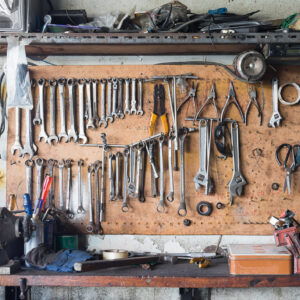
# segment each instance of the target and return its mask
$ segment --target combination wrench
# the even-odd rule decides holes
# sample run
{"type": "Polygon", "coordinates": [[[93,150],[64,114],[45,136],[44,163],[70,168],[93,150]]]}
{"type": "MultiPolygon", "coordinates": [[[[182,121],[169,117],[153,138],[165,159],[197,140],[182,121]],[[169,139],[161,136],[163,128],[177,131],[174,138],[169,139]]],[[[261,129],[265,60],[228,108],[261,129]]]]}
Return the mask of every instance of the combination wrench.
{"type": "Polygon", "coordinates": [[[65,140],[65,142],[68,142],[68,137],[66,127],[66,121],[65,106],[65,102],[64,89],[66,81],[66,79],[64,78],[60,78],[58,81],[59,96],[60,106],[60,132],[58,136],[60,143],[63,137],[65,140]]]}
{"type": "Polygon", "coordinates": [[[56,92],[57,82],[55,79],[51,79],[49,82],[50,94],[50,134],[47,140],[47,142],[51,145],[52,145],[52,141],[55,141],[57,144],[59,140],[56,133],[56,92]]]}
{"type": "Polygon", "coordinates": [[[130,115],[131,111],[130,110],[130,78],[126,78],[125,81],[125,105],[124,114],[126,114],[130,115]]]}
{"type": "Polygon", "coordinates": [[[129,175],[130,173],[127,189],[128,189],[128,193],[130,197],[134,197],[135,193],[135,178],[136,160],[136,149],[135,149],[131,147],[130,150],[130,170],[129,175]]]}
{"type": "Polygon", "coordinates": [[[85,81],[86,92],[87,98],[86,97],[87,104],[88,119],[87,128],[90,128],[95,129],[95,125],[93,119],[92,103],[91,92],[91,80],[89,79],[85,81]]]}
{"type": "Polygon", "coordinates": [[[56,161],[52,159],[50,159],[47,161],[48,173],[49,171],[49,176],[52,177],[52,184],[51,184],[48,196],[48,207],[52,209],[55,207],[54,198],[54,189],[55,183],[54,168],[56,164],[56,161]]]}
{"type": "Polygon", "coordinates": [[[33,200],[33,194],[32,187],[33,183],[32,181],[33,171],[34,161],[30,159],[25,161],[26,171],[26,191],[29,195],[32,202],[33,200]]]}
{"type": "Polygon", "coordinates": [[[95,124],[98,124],[100,120],[98,113],[98,88],[99,80],[95,79],[92,80],[93,99],[93,120],[95,124]]]}
{"type": "Polygon", "coordinates": [[[123,199],[122,208],[122,212],[128,212],[129,209],[128,204],[127,190],[128,178],[128,163],[129,153],[129,149],[125,149],[123,153],[124,155],[124,167],[123,184],[123,199]]]}
{"type": "Polygon", "coordinates": [[[272,81],[272,96],[273,112],[271,118],[269,122],[269,126],[274,128],[278,126],[280,126],[280,122],[282,118],[279,112],[278,107],[278,80],[277,78],[273,78],[272,81]]]}
{"type": "Polygon", "coordinates": [[[103,124],[105,129],[108,125],[108,123],[106,119],[106,102],[105,104],[106,96],[106,81],[105,79],[101,79],[100,81],[101,87],[101,118],[99,122],[99,126],[100,128],[103,124]]]}
{"type": "Polygon", "coordinates": [[[124,79],[120,78],[118,80],[118,101],[117,112],[118,118],[123,119],[124,119],[125,116],[123,112],[123,80],[124,79]]]}
{"type": "Polygon", "coordinates": [[[108,146],[106,146],[106,135],[107,134],[104,133],[100,134],[100,139],[101,137],[104,146],[102,148],[102,165],[101,180],[101,184],[100,203],[100,222],[101,224],[104,218],[104,201],[105,203],[104,194],[104,189],[105,181],[104,183],[105,175],[105,170],[106,172],[105,165],[106,158],[105,155],[106,151],[110,150],[108,146]]]}
{"type": "Polygon", "coordinates": [[[187,128],[182,128],[182,131],[180,135],[179,136],[179,141],[180,161],[180,205],[177,212],[179,216],[183,217],[186,216],[187,213],[185,199],[185,171],[184,152],[184,142],[188,132],[187,128]]]}
{"type": "MultiPolygon", "coordinates": [[[[39,96],[38,101],[36,107],[35,116],[32,122],[34,126],[35,125],[39,125],[41,124],[40,113],[40,105],[39,100],[40,102],[40,98],[39,96]]],[[[32,79],[31,82],[32,87],[32,91],[35,91],[36,83],[34,79],[32,79]]]]}
{"type": "Polygon", "coordinates": [[[66,198],[66,215],[69,219],[73,219],[74,218],[74,214],[71,210],[71,199],[72,181],[72,161],[73,160],[69,159],[67,161],[66,159],[67,175],[67,181],[66,198]]]}
{"type": "Polygon", "coordinates": [[[87,226],[86,227],[87,232],[91,233],[93,232],[95,227],[93,219],[93,203],[92,184],[92,173],[94,173],[94,169],[92,164],[91,164],[87,166],[88,176],[88,191],[89,209],[89,222],[87,226]]]}
{"type": "Polygon", "coordinates": [[[174,138],[174,137],[170,135],[168,141],[168,161],[169,179],[169,194],[167,195],[167,199],[169,202],[173,202],[174,200],[174,182],[173,175],[172,158],[172,142],[174,138]]]}
{"type": "Polygon", "coordinates": [[[139,202],[145,202],[144,188],[145,186],[145,170],[146,162],[145,155],[145,151],[144,147],[142,148],[141,149],[142,153],[141,154],[140,173],[139,191],[138,198],[139,202]]]}
{"type": "Polygon", "coordinates": [[[74,95],[75,79],[72,78],[67,80],[69,95],[69,101],[70,119],[70,128],[68,131],[68,141],[71,141],[72,138],[75,143],[78,141],[78,137],[75,126],[75,99],[74,95]]]}
{"type": "Polygon", "coordinates": [[[138,109],[136,114],[142,116],[144,114],[143,107],[143,80],[144,79],[140,78],[138,80],[138,109]]]}
{"type": "Polygon", "coordinates": [[[21,157],[23,153],[23,149],[21,144],[20,135],[21,125],[20,120],[21,114],[21,110],[19,107],[15,107],[15,140],[13,145],[11,148],[11,152],[13,156],[17,150],[18,152],[19,150],[19,156],[21,157]]]}
{"type": "Polygon", "coordinates": [[[45,119],[44,100],[44,93],[45,79],[42,78],[38,80],[39,94],[40,115],[41,121],[40,127],[40,131],[38,139],[40,142],[44,137],[45,142],[47,142],[48,138],[48,136],[45,129],[46,124],[45,123],[45,119]]]}
{"type": "Polygon", "coordinates": [[[58,162],[59,174],[59,206],[60,210],[63,211],[64,207],[64,203],[63,180],[63,172],[65,165],[65,164],[64,160],[62,160],[58,162]]]}
{"type": "Polygon", "coordinates": [[[113,90],[112,97],[112,116],[116,118],[116,119],[118,118],[117,111],[116,112],[117,108],[117,96],[118,82],[117,78],[113,78],[112,81],[112,86],[113,90]]]}
{"type": "Polygon", "coordinates": [[[82,188],[81,175],[81,171],[83,164],[84,166],[84,162],[81,158],[78,162],[78,191],[77,189],[78,195],[78,205],[77,212],[78,214],[82,214],[85,213],[85,209],[83,207],[83,200],[81,188],[82,188]]]}
{"type": "Polygon", "coordinates": [[[96,209],[95,224],[95,228],[96,232],[102,231],[100,219],[100,205],[101,207],[99,192],[99,171],[101,167],[101,161],[98,160],[94,162],[93,166],[94,172],[95,187],[96,193],[95,191],[96,209]]]}
{"type": "Polygon", "coordinates": [[[159,150],[160,168],[160,199],[157,205],[157,212],[162,213],[165,211],[164,200],[164,171],[163,152],[163,148],[164,136],[160,136],[162,137],[159,137],[159,150]]]}
{"type": "Polygon", "coordinates": [[[84,110],[84,91],[85,79],[79,79],[78,81],[79,107],[79,139],[81,139],[83,144],[86,144],[88,140],[88,139],[85,132],[84,110]]]}
{"type": "Polygon", "coordinates": [[[136,86],[137,80],[136,78],[132,78],[131,83],[131,114],[137,114],[136,103],[137,103],[136,98],[136,86]]]}
{"type": "Polygon", "coordinates": [[[114,119],[112,115],[112,80],[110,79],[108,79],[107,84],[107,91],[108,89],[107,98],[108,102],[107,109],[106,121],[109,122],[113,123],[114,119]]]}
{"type": "Polygon", "coordinates": [[[33,143],[33,138],[32,119],[32,110],[28,109],[25,109],[25,119],[26,125],[25,142],[22,154],[23,158],[27,153],[29,156],[31,160],[34,155],[35,155],[38,149],[34,142],[33,143]]]}
{"type": "Polygon", "coordinates": [[[42,189],[43,171],[44,165],[44,160],[41,158],[37,158],[35,162],[35,163],[37,170],[36,190],[36,195],[37,201],[40,198],[42,189]]]}
{"type": "Polygon", "coordinates": [[[147,144],[145,144],[147,152],[149,157],[149,161],[151,165],[151,195],[154,199],[157,195],[157,184],[156,180],[159,176],[156,170],[154,159],[154,143],[155,143],[152,139],[149,143],[149,147],[148,149],[147,144]]]}
{"type": "Polygon", "coordinates": [[[116,199],[115,192],[114,177],[113,164],[113,160],[117,159],[114,157],[116,156],[111,153],[109,154],[108,167],[108,176],[110,183],[110,201],[114,201],[112,200],[116,199]]]}
{"type": "Polygon", "coordinates": [[[137,148],[137,159],[136,176],[135,187],[134,198],[135,198],[139,197],[140,181],[141,174],[142,158],[142,147],[139,145],[137,148]]]}
{"type": "Polygon", "coordinates": [[[121,198],[122,198],[120,188],[120,159],[122,154],[119,152],[117,152],[115,156],[115,199],[113,200],[117,200],[121,198]]]}

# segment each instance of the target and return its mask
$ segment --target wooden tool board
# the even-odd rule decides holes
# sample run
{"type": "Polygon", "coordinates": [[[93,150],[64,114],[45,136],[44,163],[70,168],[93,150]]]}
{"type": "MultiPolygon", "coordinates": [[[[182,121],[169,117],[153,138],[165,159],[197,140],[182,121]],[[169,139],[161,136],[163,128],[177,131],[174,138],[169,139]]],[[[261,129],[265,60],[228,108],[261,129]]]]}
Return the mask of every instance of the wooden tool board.
{"type": "MultiPolygon", "coordinates": [[[[121,211],[122,200],[109,201],[109,188],[108,171],[105,180],[105,220],[102,224],[105,234],[174,234],[178,235],[195,234],[251,234],[259,235],[272,234],[273,228],[268,222],[271,215],[279,216],[286,208],[295,211],[297,217],[300,211],[299,197],[300,193],[300,170],[292,173],[292,193],[288,195],[282,192],[285,172],[275,161],[275,151],[277,146],[283,143],[298,143],[300,138],[299,129],[299,105],[289,107],[279,104],[279,109],[283,118],[282,125],[275,129],[267,126],[272,113],[271,73],[263,82],[264,105],[262,126],[260,126],[256,110],[252,106],[248,120],[248,126],[242,123],[237,108],[231,105],[225,116],[239,121],[240,154],[241,170],[248,183],[244,188],[244,194],[234,199],[233,205],[229,207],[229,194],[227,184],[232,176],[232,157],[224,161],[215,157],[220,154],[216,150],[213,138],[210,167],[210,172],[215,184],[215,194],[205,196],[203,187],[196,193],[193,180],[199,166],[198,157],[198,133],[192,133],[186,138],[185,147],[186,179],[185,183],[187,210],[186,217],[177,216],[180,198],[179,172],[174,172],[175,190],[175,199],[173,203],[165,201],[166,209],[162,215],[155,210],[160,197],[151,198],[150,183],[150,166],[148,160],[146,166],[145,203],[141,203],[136,199],[129,199],[129,211],[125,213],[121,211]],[[197,202],[205,200],[211,202],[214,210],[210,216],[200,216],[196,211],[197,202]],[[280,183],[279,191],[273,191],[270,186],[275,182],[280,183]],[[215,204],[220,201],[226,205],[223,209],[216,209],[215,204]],[[189,227],[182,225],[185,218],[189,219],[193,222],[189,227]],[[262,149],[260,156],[255,149],[262,149]]],[[[121,66],[42,66],[30,68],[31,78],[57,79],[61,77],[70,78],[92,78],[129,77],[133,78],[192,73],[200,77],[197,98],[198,107],[207,98],[213,82],[216,86],[217,104],[220,113],[225,102],[231,80],[233,83],[237,98],[244,112],[249,100],[246,84],[235,79],[220,67],[210,66],[171,66],[167,65],[161,66],[148,65],[142,66],[121,66]]],[[[149,136],[148,132],[151,112],[153,108],[153,93],[154,83],[147,82],[143,86],[145,116],[127,115],[124,120],[116,120],[105,129],[85,130],[89,139],[88,143],[101,143],[100,133],[105,131],[108,143],[128,144],[149,136]]],[[[87,164],[101,159],[101,149],[82,147],[72,142],[68,143],[63,142],[52,146],[38,140],[39,126],[34,126],[35,140],[38,147],[38,157],[58,160],[70,158],[74,160],[72,171],[73,183],[71,205],[73,211],[77,211],[77,161],[84,158],[85,166],[82,171],[83,195],[84,208],[88,211],[87,176],[87,164]]],[[[14,140],[14,110],[10,109],[9,114],[7,173],[7,199],[10,194],[17,194],[18,209],[22,209],[22,196],[26,189],[25,178],[25,159],[11,155],[10,149],[14,140]]],[[[287,82],[300,82],[299,67],[285,66],[277,69],[280,84],[287,82]]],[[[178,118],[178,125],[192,127],[192,122],[183,121],[185,117],[194,115],[193,102],[189,101],[183,108],[178,118]]],[[[74,219],[69,221],[74,227],[73,232],[86,233],[86,225],[88,221],[88,215],[76,215],[74,219]]],[[[165,196],[169,191],[167,151],[167,142],[164,144],[164,182],[165,196]]],[[[59,207],[58,176],[58,168],[55,168],[55,203],[59,207]]],[[[212,106],[204,111],[202,117],[216,117],[212,106]]],[[[177,87],[178,106],[186,96],[187,92],[182,93],[177,87]]],[[[172,123],[168,97],[166,97],[166,107],[170,127],[172,123]]],[[[22,111],[22,143],[25,139],[25,115],[22,111]]],[[[49,91],[47,93],[47,130],[49,135],[49,91]]],[[[257,83],[256,88],[259,101],[262,107],[261,85],[257,83]]],[[[60,128],[59,102],[57,98],[57,134],[60,128]]],[[[162,131],[161,121],[158,120],[155,129],[155,133],[162,131]]],[[[36,199],[35,190],[36,168],[34,168],[33,198],[36,199]]],[[[296,96],[294,89],[288,89],[284,95],[296,96]]],[[[68,100],[66,101],[66,115],[69,124],[68,100]]],[[[34,94],[35,106],[38,98],[37,88],[34,94]]],[[[99,111],[100,109],[100,85],[99,87],[99,111]]],[[[65,169],[64,180],[67,176],[65,169]]],[[[113,154],[118,150],[113,149],[113,154]]],[[[189,80],[190,86],[193,80],[189,80]]]]}

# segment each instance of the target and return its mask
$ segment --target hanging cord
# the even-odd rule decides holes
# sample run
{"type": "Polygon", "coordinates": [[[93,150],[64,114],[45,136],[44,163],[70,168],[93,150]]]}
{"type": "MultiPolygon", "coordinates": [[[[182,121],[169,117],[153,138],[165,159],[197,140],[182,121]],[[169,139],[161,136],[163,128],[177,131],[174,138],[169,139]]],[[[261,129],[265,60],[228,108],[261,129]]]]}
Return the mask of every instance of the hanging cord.
{"type": "Polygon", "coordinates": [[[1,111],[0,114],[0,137],[1,137],[5,130],[5,125],[7,117],[6,112],[6,105],[7,99],[6,86],[5,74],[3,72],[0,77],[0,107],[1,111]]]}

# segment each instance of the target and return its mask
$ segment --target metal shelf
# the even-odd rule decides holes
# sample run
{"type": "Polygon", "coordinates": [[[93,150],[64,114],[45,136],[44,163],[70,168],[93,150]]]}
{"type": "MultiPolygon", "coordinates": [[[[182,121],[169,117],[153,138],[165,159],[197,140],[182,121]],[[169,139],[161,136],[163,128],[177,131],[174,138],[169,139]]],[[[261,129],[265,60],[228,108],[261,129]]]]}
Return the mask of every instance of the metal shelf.
{"type": "Polygon", "coordinates": [[[144,55],[195,54],[227,54],[238,53],[245,50],[258,48],[262,49],[264,45],[277,44],[300,44],[300,33],[267,33],[247,33],[224,34],[216,33],[212,34],[202,33],[160,33],[150,34],[128,33],[95,33],[91,34],[81,33],[58,34],[48,33],[44,34],[40,33],[24,33],[20,34],[8,33],[0,33],[0,54],[6,54],[7,41],[7,37],[12,36],[22,39],[27,39],[32,42],[27,47],[27,55],[131,55],[135,54],[144,55]]]}

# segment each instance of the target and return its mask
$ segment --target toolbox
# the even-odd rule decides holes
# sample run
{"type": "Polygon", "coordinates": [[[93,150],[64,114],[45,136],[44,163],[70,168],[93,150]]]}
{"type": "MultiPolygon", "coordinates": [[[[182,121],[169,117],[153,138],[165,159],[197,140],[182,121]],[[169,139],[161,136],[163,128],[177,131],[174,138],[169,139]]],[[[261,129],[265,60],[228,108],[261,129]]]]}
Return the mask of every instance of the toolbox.
{"type": "Polygon", "coordinates": [[[272,244],[262,244],[252,245],[248,244],[240,245],[236,244],[228,245],[229,258],[230,274],[235,275],[287,275],[292,274],[293,257],[289,251],[284,247],[278,247],[272,244]]]}

